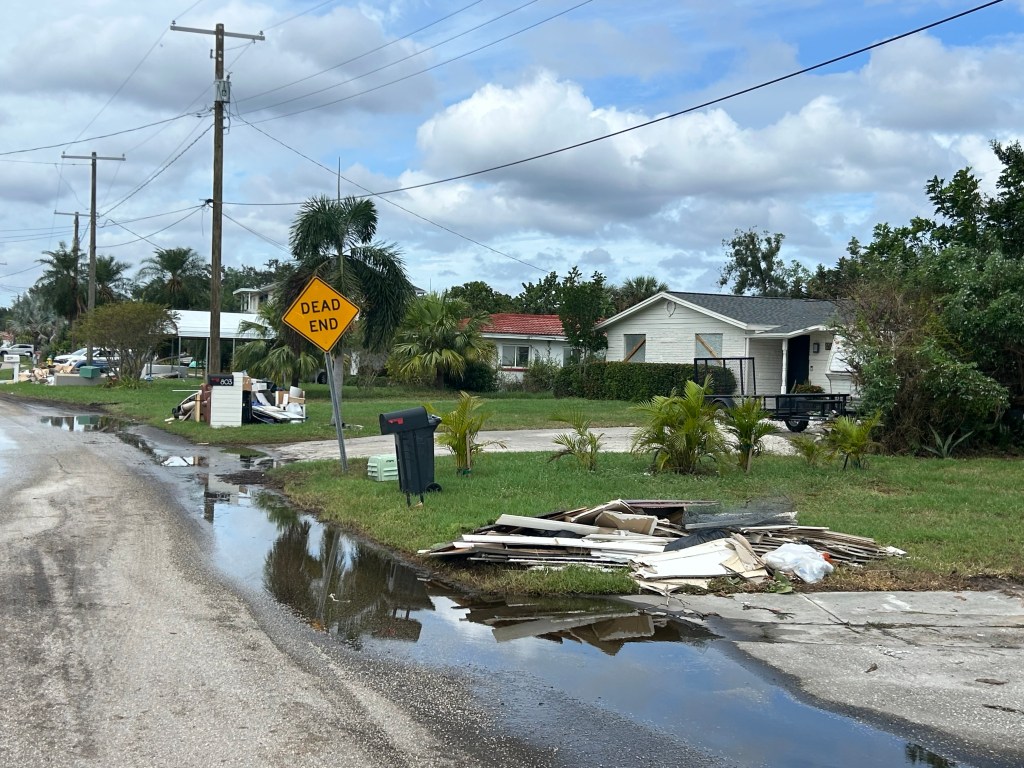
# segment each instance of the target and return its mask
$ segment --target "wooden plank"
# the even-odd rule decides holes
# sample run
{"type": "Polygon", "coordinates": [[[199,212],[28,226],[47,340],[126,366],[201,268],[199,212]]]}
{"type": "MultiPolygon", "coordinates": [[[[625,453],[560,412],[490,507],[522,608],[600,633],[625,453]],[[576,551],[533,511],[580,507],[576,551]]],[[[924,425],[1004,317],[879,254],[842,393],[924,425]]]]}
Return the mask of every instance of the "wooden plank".
{"type": "Polygon", "coordinates": [[[600,533],[602,529],[597,526],[579,524],[555,519],[539,518],[507,514],[503,514],[495,521],[494,525],[538,530],[559,531],[568,531],[583,534],[600,533]]]}

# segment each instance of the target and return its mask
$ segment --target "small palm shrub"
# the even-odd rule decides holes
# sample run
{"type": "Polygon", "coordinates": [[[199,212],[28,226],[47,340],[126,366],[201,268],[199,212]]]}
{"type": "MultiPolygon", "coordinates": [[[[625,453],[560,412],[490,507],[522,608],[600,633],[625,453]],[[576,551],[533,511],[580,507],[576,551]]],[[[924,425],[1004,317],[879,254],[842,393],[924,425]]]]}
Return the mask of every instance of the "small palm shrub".
{"type": "Polygon", "coordinates": [[[592,420],[586,417],[580,409],[574,408],[563,414],[557,414],[552,417],[557,420],[569,424],[573,431],[557,435],[553,441],[562,448],[548,458],[550,462],[566,456],[573,456],[584,469],[591,471],[596,470],[596,461],[603,434],[597,435],[590,431],[592,420]]]}
{"type": "Polygon", "coordinates": [[[472,468],[474,457],[486,447],[490,445],[506,446],[503,441],[477,441],[477,436],[490,414],[479,410],[485,404],[483,399],[462,391],[454,409],[446,414],[439,414],[429,405],[425,406],[429,412],[440,416],[441,422],[437,430],[437,440],[451,451],[455,458],[457,473],[468,475],[472,468]]]}
{"type": "Polygon", "coordinates": [[[845,416],[839,417],[832,422],[828,430],[826,440],[829,446],[844,457],[843,470],[850,464],[855,468],[865,468],[867,455],[878,450],[881,445],[872,439],[871,434],[880,425],[881,417],[877,411],[873,416],[860,420],[845,416]]]}
{"type": "Polygon", "coordinates": [[[669,396],[656,396],[632,408],[639,414],[643,423],[633,435],[632,452],[637,455],[652,454],[652,469],[658,472],[696,473],[728,452],[725,439],[717,427],[716,406],[705,399],[712,383],[709,378],[703,386],[691,381],[685,382],[685,393],[680,396],[674,388],[669,396]]]}
{"type": "Polygon", "coordinates": [[[799,455],[803,457],[809,466],[816,467],[831,461],[835,454],[834,450],[827,441],[812,435],[801,434],[792,437],[791,442],[799,455]]]}
{"type": "Polygon", "coordinates": [[[737,440],[738,462],[740,467],[745,473],[749,473],[754,455],[761,452],[763,445],[763,438],[775,432],[775,428],[769,420],[771,415],[763,409],[761,398],[742,398],[736,405],[722,412],[722,419],[726,430],[737,440]]]}

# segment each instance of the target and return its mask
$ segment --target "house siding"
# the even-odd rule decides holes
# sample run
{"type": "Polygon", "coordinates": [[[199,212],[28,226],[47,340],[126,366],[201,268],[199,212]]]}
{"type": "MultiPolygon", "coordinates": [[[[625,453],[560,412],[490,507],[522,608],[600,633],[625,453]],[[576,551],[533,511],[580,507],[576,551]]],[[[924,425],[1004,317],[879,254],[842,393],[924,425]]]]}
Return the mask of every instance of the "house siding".
{"type": "Polygon", "coordinates": [[[776,394],[782,392],[782,347],[784,343],[782,339],[761,339],[751,338],[749,342],[749,356],[755,357],[755,375],[757,394],[776,394]]]}
{"type": "Polygon", "coordinates": [[[519,380],[523,377],[524,368],[510,367],[501,367],[501,346],[526,346],[530,348],[529,361],[550,359],[558,365],[562,364],[565,349],[569,346],[565,340],[553,340],[507,335],[501,335],[484,333],[483,336],[495,345],[495,365],[498,371],[504,376],[519,380]]]}
{"type": "Polygon", "coordinates": [[[624,354],[624,336],[630,334],[646,334],[645,363],[692,363],[694,356],[707,357],[706,351],[702,347],[700,355],[695,354],[695,334],[700,333],[721,333],[723,337],[723,356],[741,356],[745,354],[745,333],[740,328],[673,303],[674,312],[670,317],[666,311],[666,302],[659,301],[614,324],[608,331],[607,359],[611,361],[622,361],[624,354]]]}

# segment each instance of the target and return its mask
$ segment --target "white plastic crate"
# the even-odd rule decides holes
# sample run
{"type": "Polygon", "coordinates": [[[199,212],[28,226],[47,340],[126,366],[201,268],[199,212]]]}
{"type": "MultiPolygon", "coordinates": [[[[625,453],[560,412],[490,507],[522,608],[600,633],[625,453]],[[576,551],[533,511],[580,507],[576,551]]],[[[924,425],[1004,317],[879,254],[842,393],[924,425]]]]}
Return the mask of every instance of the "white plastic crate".
{"type": "Polygon", "coordinates": [[[379,481],[385,481],[398,480],[398,471],[397,456],[393,455],[379,455],[369,457],[367,464],[367,473],[369,478],[379,481]]]}

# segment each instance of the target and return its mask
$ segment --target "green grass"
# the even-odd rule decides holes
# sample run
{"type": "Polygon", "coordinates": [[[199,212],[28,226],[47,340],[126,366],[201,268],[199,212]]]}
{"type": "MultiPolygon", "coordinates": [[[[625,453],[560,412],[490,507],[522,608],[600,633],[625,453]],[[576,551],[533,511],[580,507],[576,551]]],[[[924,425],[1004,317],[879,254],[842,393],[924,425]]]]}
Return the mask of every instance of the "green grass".
{"type": "MultiPolygon", "coordinates": [[[[400,551],[410,554],[489,523],[502,513],[532,515],[601,503],[616,498],[710,499],[731,502],[784,496],[794,501],[801,523],[869,537],[910,552],[906,560],[888,559],[860,574],[848,570],[839,582],[846,588],[894,588],[901,583],[913,587],[981,575],[1024,579],[1024,462],[993,459],[946,461],[891,457],[873,457],[867,470],[843,471],[835,466],[817,469],[794,457],[760,457],[748,476],[734,469],[721,476],[646,475],[647,463],[626,454],[602,454],[597,472],[587,473],[567,463],[547,463],[547,454],[486,454],[476,463],[471,477],[455,477],[453,460],[439,457],[435,475],[444,492],[427,495],[424,507],[408,508],[395,483],[379,483],[365,477],[365,461],[353,461],[348,474],[342,476],[336,462],[312,462],[275,469],[289,496],[299,504],[400,551]]],[[[563,583],[576,576],[525,575],[503,569],[453,569],[448,573],[481,589],[500,591],[574,591],[563,583]]],[[[587,579],[590,591],[623,592],[622,578],[597,575],[587,579]]]]}
{"type": "MultiPolygon", "coordinates": [[[[228,429],[212,429],[204,424],[192,422],[163,423],[171,416],[171,409],[199,386],[200,379],[167,379],[145,383],[134,389],[114,387],[56,386],[28,383],[6,386],[0,394],[94,409],[98,408],[109,414],[159,427],[193,441],[224,445],[274,444],[336,438],[335,428],[331,424],[331,406],[327,385],[306,384],[308,421],[300,424],[263,425],[257,424],[228,429]]],[[[630,403],[617,401],[557,400],[549,396],[485,394],[486,411],[492,414],[484,429],[527,429],[564,427],[551,416],[567,408],[579,407],[599,426],[630,425],[634,419],[630,403]]],[[[349,437],[379,435],[379,414],[430,403],[441,413],[454,408],[458,393],[404,388],[363,388],[345,386],[342,395],[342,415],[344,423],[362,425],[363,429],[346,432],[349,437]]]]}

